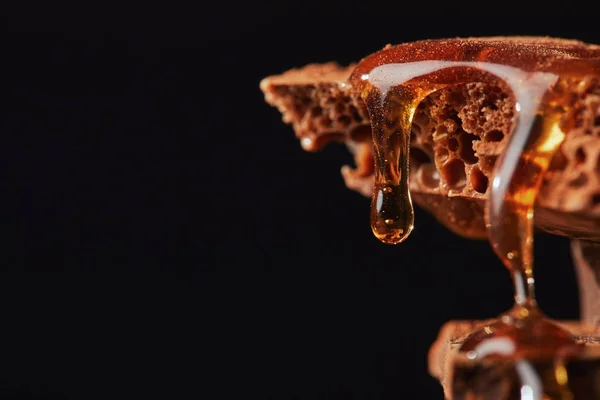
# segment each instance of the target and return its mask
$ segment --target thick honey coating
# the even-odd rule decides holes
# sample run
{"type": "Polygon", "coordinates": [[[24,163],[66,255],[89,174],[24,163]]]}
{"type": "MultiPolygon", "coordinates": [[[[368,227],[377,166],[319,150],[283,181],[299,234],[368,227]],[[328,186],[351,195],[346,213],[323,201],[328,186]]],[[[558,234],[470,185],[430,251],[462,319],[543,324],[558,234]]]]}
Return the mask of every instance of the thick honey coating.
{"type": "Polygon", "coordinates": [[[542,37],[486,37],[482,38],[466,38],[425,40],[389,46],[362,59],[351,74],[350,82],[362,86],[360,77],[378,66],[393,63],[402,63],[433,60],[448,61],[466,61],[495,63],[515,67],[527,72],[551,72],[560,75],[580,76],[589,75],[597,75],[600,71],[600,46],[585,43],[576,40],[542,37]]]}

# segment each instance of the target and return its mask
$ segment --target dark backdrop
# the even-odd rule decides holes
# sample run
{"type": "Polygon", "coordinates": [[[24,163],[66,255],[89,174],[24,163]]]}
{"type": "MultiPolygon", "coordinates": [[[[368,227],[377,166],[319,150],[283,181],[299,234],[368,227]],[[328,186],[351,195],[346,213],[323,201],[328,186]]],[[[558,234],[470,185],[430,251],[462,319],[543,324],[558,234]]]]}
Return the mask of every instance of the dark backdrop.
{"type": "MultiPolygon", "coordinates": [[[[423,2],[365,3],[273,2],[256,3],[199,2],[157,7],[149,5],[108,7],[104,4],[32,6],[2,12],[0,147],[0,227],[0,398],[95,399],[126,398],[391,399],[441,399],[441,387],[426,371],[426,353],[442,324],[451,319],[492,317],[508,308],[512,303],[510,278],[485,242],[470,241],[454,236],[417,208],[415,231],[406,243],[392,248],[373,239],[368,223],[369,200],[345,188],[338,169],[353,160],[340,144],[314,154],[303,152],[290,127],[283,124],[279,113],[265,103],[257,85],[262,77],[311,62],[353,62],[386,44],[428,38],[506,34],[554,35],[598,42],[597,17],[575,1],[541,6],[448,2],[438,6],[423,2]]],[[[538,234],[535,248],[539,303],[554,318],[576,318],[579,310],[567,239],[538,234]]]]}

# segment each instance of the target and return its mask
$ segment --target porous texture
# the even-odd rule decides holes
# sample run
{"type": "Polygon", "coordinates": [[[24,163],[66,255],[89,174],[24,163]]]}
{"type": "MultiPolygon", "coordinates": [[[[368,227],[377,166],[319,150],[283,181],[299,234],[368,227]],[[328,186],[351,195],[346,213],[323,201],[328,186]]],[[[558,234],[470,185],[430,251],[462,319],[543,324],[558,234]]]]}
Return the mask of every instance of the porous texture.
{"type": "Polygon", "coordinates": [[[320,149],[328,142],[334,140],[347,140],[357,135],[366,140],[370,134],[370,129],[367,110],[364,104],[350,88],[346,81],[355,66],[342,67],[334,63],[308,65],[303,68],[290,70],[280,75],[266,78],[261,82],[260,86],[265,95],[265,101],[279,109],[285,123],[291,124],[304,149],[308,151],[315,151],[320,149]]]}
{"type": "MultiPolygon", "coordinates": [[[[461,235],[473,238],[484,238],[483,207],[488,194],[494,165],[510,137],[515,117],[515,101],[510,91],[501,81],[497,84],[473,83],[442,89],[430,95],[419,105],[413,121],[410,189],[415,202],[433,214],[448,228],[461,235]]],[[[346,186],[371,197],[373,181],[373,153],[369,119],[365,105],[356,92],[347,82],[354,66],[342,67],[334,63],[314,64],[263,80],[260,86],[267,102],[280,110],[284,122],[291,124],[305,149],[311,151],[319,150],[330,140],[344,141],[355,156],[355,168],[343,167],[342,172],[346,186]]],[[[535,217],[537,227],[552,233],[600,242],[600,79],[594,75],[576,79],[561,80],[559,90],[567,91],[571,107],[563,122],[566,137],[551,165],[537,200],[535,217]]]]}

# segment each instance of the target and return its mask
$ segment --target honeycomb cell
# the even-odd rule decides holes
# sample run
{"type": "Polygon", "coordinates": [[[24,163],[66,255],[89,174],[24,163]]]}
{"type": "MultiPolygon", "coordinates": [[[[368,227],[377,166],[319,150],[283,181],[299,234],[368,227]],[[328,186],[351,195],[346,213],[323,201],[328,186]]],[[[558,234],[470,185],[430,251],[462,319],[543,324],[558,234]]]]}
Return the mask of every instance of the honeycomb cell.
{"type": "Polygon", "coordinates": [[[445,182],[449,188],[457,190],[462,190],[466,185],[466,179],[465,166],[464,162],[459,159],[453,159],[446,162],[442,168],[442,176],[445,182]]]}
{"type": "Polygon", "coordinates": [[[417,178],[422,185],[428,188],[433,189],[439,187],[440,177],[439,173],[435,167],[432,163],[425,163],[418,167],[417,174],[417,178]]]}
{"type": "Polygon", "coordinates": [[[436,160],[438,165],[440,165],[444,164],[447,160],[449,156],[449,154],[448,150],[442,147],[441,147],[437,149],[436,150],[436,160]]]}
{"type": "Polygon", "coordinates": [[[323,111],[323,109],[319,106],[315,106],[317,107],[313,107],[310,111],[310,116],[314,118],[322,115],[323,111]]]}
{"type": "Polygon", "coordinates": [[[578,176],[578,177],[570,181],[569,184],[570,187],[577,188],[585,186],[588,182],[589,181],[587,176],[585,173],[581,172],[578,176]]]}
{"type": "Polygon", "coordinates": [[[586,160],[586,154],[582,147],[578,147],[575,153],[575,162],[578,164],[584,164],[586,160]]]}
{"type": "Polygon", "coordinates": [[[467,164],[473,164],[477,163],[478,159],[473,148],[473,140],[478,140],[477,136],[466,133],[462,133],[458,138],[459,146],[459,150],[458,154],[461,159],[467,164]]]}
{"type": "Polygon", "coordinates": [[[332,126],[333,122],[329,117],[325,117],[320,120],[320,124],[322,128],[329,128],[332,126]]]}
{"type": "Polygon", "coordinates": [[[487,190],[488,185],[489,181],[488,178],[478,167],[474,167],[471,171],[470,176],[471,183],[474,190],[479,193],[484,194],[487,190]]]}
{"type": "Polygon", "coordinates": [[[348,109],[351,115],[355,122],[361,122],[363,118],[361,116],[358,110],[354,105],[350,105],[348,109]]]}
{"type": "Polygon", "coordinates": [[[349,126],[351,122],[351,118],[349,116],[345,115],[342,115],[338,117],[337,122],[344,127],[345,127],[349,126]]]}
{"type": "Polygon", "coordinates": [[[449,151],[456,152],[459,148],[459,140],[453,137],[449,139],[448,138],[447,146],[449,151]]]}
{"type": "Polygon", "coordinates": [[[496,130],[491,130],[487,132],[484,136],[484,141],[489,142],[498,142],[502,141],[504,137],[504,133],[499,130],[495,129],[496,130]]]}

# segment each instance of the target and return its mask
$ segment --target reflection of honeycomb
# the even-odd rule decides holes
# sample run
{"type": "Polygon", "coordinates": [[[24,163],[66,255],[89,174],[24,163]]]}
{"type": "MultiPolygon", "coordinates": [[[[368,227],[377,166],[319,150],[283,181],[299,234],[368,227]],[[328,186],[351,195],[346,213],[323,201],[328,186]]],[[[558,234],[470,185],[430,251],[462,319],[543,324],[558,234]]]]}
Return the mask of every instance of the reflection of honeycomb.
{"type": "MultiPolygon", "coordinates": [[[[495,161],[505,146],[512,129],[515,104],[510,92],[500,83],[497,87],[481,83],[472,83],[441,90],[427,97],[419,106],[414,117],[411,141],[411,191],[416,201],[434,214],[448,226],[462,219],[463,224],[479,224],[479,231],[461,232],[469,236],[482,236],[481,217],[481,205],[487,194],[495,161]],[[448,214],[441,214],[438,200],[444,203],[446,209],[455,210],[448,214]]],[[[372,146],[368,116],[363,102],[346,82],[353,66],[345,68],[330,63],[319,65],[315,64],[262,80],[261,85],[267,102],[282,111],[284,122],[292,124],[304,148],[311,151],[319,150],[330,140],[345,141],[355,156],[356,168],[343,167],[342,172],[347,186],[367,196],[371,196],[373,177],[372,146]]],[[[568,92],[572,102],[570,111],[563,122],[567,136],[551,165],[538,199],[538,205],[557,212],[577,213],[591,217],[592,225],[584,230],[600,230],[600,187],[600,81],[594,78],[570,83],[559,89],[568,92]]],[[[569,234],[569,223],[554,233],[569,234]]],[[[552,230],[553,222],[545,222],[545,229],[552,230]]]]}

